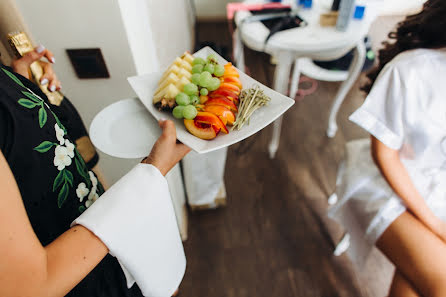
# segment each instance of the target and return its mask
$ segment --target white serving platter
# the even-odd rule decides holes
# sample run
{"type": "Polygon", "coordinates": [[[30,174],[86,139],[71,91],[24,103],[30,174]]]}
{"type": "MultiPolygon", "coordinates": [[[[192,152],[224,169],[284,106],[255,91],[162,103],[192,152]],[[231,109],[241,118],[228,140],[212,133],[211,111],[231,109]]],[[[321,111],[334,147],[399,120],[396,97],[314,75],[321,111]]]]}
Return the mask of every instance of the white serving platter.
{"type": "Polygon", "coordinates": [[[95,146],[100,150],[105,153],[112,156],[122,158],[141,158],[145,157],[149,154],[152,147],[161,133],[160,129],[157,122],[137,98],[122,100],[108,106],[97,114],[93,120],[89,130],[90,138],[95,146]]]}
{"type": "MultiPolygon", "coordinates": [[[[260,131],[279,117],[291,107],[296,101],[275,91],[260,83],[239,70],[238,70],[242,84],[244,89],[259,85],[266,95],[272,99],[269,104],[259,109],[252,115],[249,125],[245,124],[240,131],[235,130],[231,131],[227,134],[220,132],[218,136],[212,140],[203,140],[194,136],[187,131],[182,120],[175,119],[170,112],[160,112],[153,104],[152,96],[157,88],[158,82],[162,75],[162,72],[148,74],[130,77],[127,79],[143,104],[157,121],[162,118],[174,121],[176,127],[178,140],[185,144],[198,153],[206,153],[226,147],[243,140],[260,131]]],[[[205,59],[210,54],[214,54],[218,57],[218,62],[223,65],[228,62],[209,47],[205,47],[194,54],[195,57],[200,57],[205,59]]]]}

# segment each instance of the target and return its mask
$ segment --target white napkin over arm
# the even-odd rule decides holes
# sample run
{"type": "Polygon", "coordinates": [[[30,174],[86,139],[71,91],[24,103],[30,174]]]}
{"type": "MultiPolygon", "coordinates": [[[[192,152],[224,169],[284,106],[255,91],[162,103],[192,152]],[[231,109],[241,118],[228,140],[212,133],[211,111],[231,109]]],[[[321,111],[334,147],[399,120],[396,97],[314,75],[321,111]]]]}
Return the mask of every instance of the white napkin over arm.
{"type": "Polygon", "coordinates": [[[108,248],[111,255],[117,258],[125,274],[129,289],[136,281],[144,296],[157,297],[169,297],[176,291],[185,273],[186,261],[184,252],[166,179],[162,175],[156,167],[146,164],[138,164],[107,191],[92,205],[72,223],[82,225],[99,237],[108,248]]]}

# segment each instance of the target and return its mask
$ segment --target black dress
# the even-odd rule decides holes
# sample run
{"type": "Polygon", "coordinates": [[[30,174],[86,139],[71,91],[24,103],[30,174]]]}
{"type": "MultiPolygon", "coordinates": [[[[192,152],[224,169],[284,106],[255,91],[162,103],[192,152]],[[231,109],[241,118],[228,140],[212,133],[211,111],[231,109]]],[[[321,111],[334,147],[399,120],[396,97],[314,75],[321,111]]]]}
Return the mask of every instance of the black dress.
{"type": "MultiPolygon", "coordinates": [[[[10,68],[0,64],[0,148],[6,159],[18,184],[27,214],[34,230],[42,245],[47,245],[70,228],[70,223],[97,199],[104,191],[91,169],[97,162],[97,154],[86,163],[75,146],[76,140],[88,135],[75,109],[66,98],[60,106],[51,105],[46,97],[36,85],[10,68]]],[[[89,275],[66,296],[93,297],[99,296],[118,297],[143,296],[136,284],[129,290],[126,286],[125,277],[115,257],[107,255],[89,275]]]]}

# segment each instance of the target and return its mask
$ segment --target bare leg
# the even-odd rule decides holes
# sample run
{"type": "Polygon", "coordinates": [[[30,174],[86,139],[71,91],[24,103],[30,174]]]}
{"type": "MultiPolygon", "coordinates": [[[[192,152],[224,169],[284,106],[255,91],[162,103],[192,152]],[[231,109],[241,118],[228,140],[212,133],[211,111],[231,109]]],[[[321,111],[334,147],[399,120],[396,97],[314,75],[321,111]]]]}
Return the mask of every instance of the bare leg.
{"type": "Polygon", "coordinates": [[[412,214],[405,212],[392,223],[379,239],[377,243],[378,248],[393,262],[401,274],[414,288],[422,296],[437,297],[446,296],[446,244],[435,235],[412,214]]]}
{"type": "Polygon", "coordinates": [[[389,294],[388,296],[391,297],[420,297],[422,296],[418,294],[413,287],[409,282],[400,272],[396,271],[393,279],[389,294]]]}

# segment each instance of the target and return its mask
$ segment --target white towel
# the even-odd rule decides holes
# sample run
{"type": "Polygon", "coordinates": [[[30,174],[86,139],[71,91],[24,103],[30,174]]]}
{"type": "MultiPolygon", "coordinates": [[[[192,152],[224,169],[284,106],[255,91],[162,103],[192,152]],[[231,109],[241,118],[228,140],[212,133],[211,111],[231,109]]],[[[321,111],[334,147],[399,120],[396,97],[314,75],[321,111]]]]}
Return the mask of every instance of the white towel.
{"type": "Polygon", "coordinates": [[[136,281],[144,296],[157,297],[169,297],[176,291],[185,273],[186,261],[182,244],[168,187],[166,180],[155,166],[144,164],[138,164],[99,198],[99,199],[71,224],[83,225],[99,237],[108,248],[111,255],[117,258],[125,274],[129,289],[136,281]]]}

